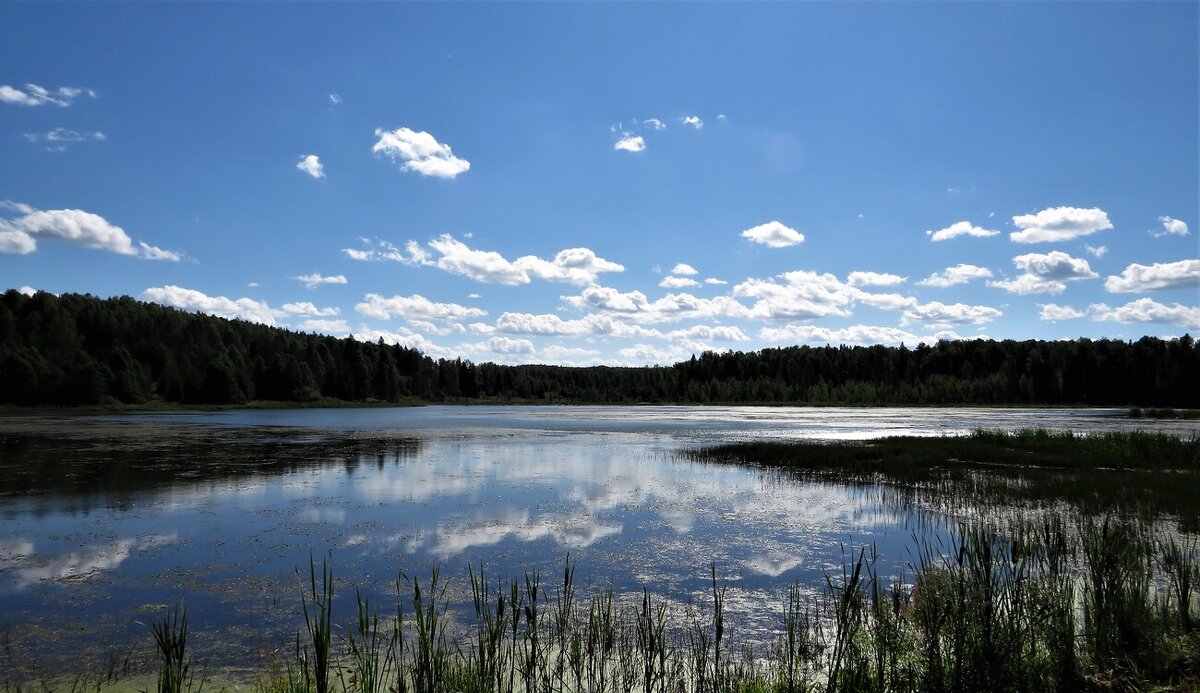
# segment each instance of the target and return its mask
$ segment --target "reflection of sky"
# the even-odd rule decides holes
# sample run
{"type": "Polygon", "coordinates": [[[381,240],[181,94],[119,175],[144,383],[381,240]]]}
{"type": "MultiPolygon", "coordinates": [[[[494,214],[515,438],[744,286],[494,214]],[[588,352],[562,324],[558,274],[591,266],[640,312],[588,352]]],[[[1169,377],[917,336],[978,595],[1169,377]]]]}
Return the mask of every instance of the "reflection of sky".
{"type": "Polygon", "coordinates": [[[483,564],[490,576],[518,577],[527,569],[556,575],[569,552],[582,585],[612,585],[619,595],[636,592],[644,584],[682,604],[703,597],[710,561],[730,583],[731,618],[749,619],[760,599],[781,596],[790,581],[817,586],[824,571],[842,565],[843,547],[875,542],[888,561],[907,562],[905,514],[879,507],[877,492],[831,484],[795,483],[763,470],[679,461],[666,454],[679,444],[663,434],[579,431],[544,435],[531,432],[431,438],[414,454],[306,467],[282,474],[210,480],[144,492],[136,501],[115,508],[102,504],[69,512],[21,512],[21,498],[0,504],[0,612],[10,612],[13,626],[37,613],[52,614],[68,595],[73,608],[132,622],[140,605],[188,599],[192,621],[205,627],[253,633],[275,646],[296,629],[297,568],[307,577],[307,560],[331,555],[343,599],[353,598],[350,585],[361,585],[374,604],[390,604],[398,570],[420,577],[440,563],[449,578],[465,584],[465,564],[483,564]],[[265,600],[283,604],[269,620],[256,605],[265,600]]]}

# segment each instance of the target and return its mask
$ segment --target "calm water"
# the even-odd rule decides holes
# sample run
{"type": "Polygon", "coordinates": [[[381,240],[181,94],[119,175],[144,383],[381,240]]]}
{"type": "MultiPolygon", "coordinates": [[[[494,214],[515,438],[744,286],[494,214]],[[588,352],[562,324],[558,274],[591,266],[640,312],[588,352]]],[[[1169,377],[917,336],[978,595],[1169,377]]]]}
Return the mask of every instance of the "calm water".
{"type": "Polygon", "coordinates": [[[148,621],[181,596],[187,601],[200,663],[253,666],[286,644],[297,628],[301,570],[306,580],[310,555],[332,559],[341,597],[334,611],[348,623],[353,586],[360,586],[377,603],[390,604],[398,571],[425,578],[436,563],[451,580],[451,602],[465,601],[468,562],[505,579],[540,569],[551,583],[569,552],[584,591],[603,584],[630,598],[645,585],[682,605],[705,599],[710,561],[730,584],[730,615],[735,637],[758,642],[770,637],[781,593],[792,581],[816,587],[827,570],[841,569],[846,552],[874,543],[888,571],[903,571],[912,534],[944,536],[941,519],[888,499],[885,490],[791,481],[775,472],[683,462],[673,452],[714,441],[805,437],[858,439],[897,434],[932,435],[986,428],[1050,427],[1083,430],[1141,427],[1197,434],[1198,423],[1129,421],[1117,410],[835,409],[624,407],[427,407],[401,409],[250,411],[7,421],[0,451],[0,668],[30,677],[100,661],[123,648],[149,653],[148,621]]]}

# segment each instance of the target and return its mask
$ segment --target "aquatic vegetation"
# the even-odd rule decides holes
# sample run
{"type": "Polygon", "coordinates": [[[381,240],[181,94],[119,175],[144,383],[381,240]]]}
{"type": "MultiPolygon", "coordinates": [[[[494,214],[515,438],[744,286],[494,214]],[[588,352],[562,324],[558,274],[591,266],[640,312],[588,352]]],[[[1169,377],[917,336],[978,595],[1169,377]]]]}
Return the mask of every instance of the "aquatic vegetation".
{"type": "Polygon", "coordinates": [[[157,688],[158,693],[181,693],[188,678],[191,662],[187,655],[186,646],[188,631],[188,617],[186,608],[182,602],[168,610],[165,615],[151,624],[151,629],[161,662],[158,675],[157,688]]]}

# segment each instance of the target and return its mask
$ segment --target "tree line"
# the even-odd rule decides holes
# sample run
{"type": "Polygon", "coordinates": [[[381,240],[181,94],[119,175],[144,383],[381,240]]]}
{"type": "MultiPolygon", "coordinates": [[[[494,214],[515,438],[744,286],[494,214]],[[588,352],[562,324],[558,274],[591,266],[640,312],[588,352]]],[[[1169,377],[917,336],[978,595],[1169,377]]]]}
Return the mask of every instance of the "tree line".
{"type": "Polygon", "coordinates": [[[671,366],[633,367],[476,364],[464,359],[435,359],[404,346],[319,335],[182,311],[125,297],[101,299],[89,295],[36,293],[31,297],[10,289],[0,299],[0,404],[48,406],[165,402],[185,404],[240,404],[255,400],[305,402],[323,400],[400,402],[505,401],[560,403],[1060,404],[1171,407],[1200,406],[1200,349],[1189,335],[1174,339],[1035,341],[962,340],[905,346],[797,346],[749,352],[706,353],[671,366]]]}

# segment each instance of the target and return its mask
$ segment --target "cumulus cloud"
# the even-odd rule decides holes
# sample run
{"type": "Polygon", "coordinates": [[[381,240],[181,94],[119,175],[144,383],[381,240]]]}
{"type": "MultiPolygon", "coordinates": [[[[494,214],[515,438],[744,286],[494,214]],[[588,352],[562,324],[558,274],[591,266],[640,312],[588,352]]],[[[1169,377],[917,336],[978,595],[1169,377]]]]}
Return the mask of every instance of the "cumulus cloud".
{"type": "Polygon", "coordinates": [[[578,319],[565,319],[553,314],[537,314],[506,312],[497,319],[495,328],[501,332],[513,334],[552,336],[578,336],[589,335],[623,337],[664,337],[663,333],[657,330],[627,323],[613,316],[597,314],[590,314],[578,319]]]}
{"type": "Polygon", "coordinates": [[[532,354],[534,351],[534,346],[531,341],[524,339],[517,339],[501,336],[495,336],[486,341],[489,350],[495,353],[504,354],[532,354]]]}
{"type": "Polygon", "coordinates": [[[18,289],[18,293],[31,297],[38,293],[38,290],[32,287],[27,285],[23,285],[18,289]]]}
{"type": "Polygon", "coordinates": [[[645,141],[643,137],[639,135],[633,135],[627,132],[623,132],[621,137],[618,141],[614,143],[614,149],[619,151],[638,152],[644,151],[646,147],[645,141]]]}
{"type": "Polygon", "coordinates": [[[872,272],[864,271],[852,271],[847,278],[847,283],[853,286],[891,286],[901,284],[908,278],[893,274],[872,272]]]}
{"type": "Polygon", "coordinates": [[[1108,252],[1108,248],[1104,245],[1096,246],[1085,244],[1085,248],[1087,252],[1098,259],[1103,257],[1108,252]]]}
{"type": "Polygon", "coordinates": [[[1106,290],[1111,293],[1134,293],[1155,290],[1178,289],[1193,289],[1200,288],[1200,259],[1190,259],[1169,263],[1158,263],[1148,266],[1135,263],[1128,265],[1120,276],[1108,276],[1104,285],[1106,290]]]}
{"type": "Polygon", "coordinates": [[[414,265],[433,266],[450,273],[465,276],[480,282],[508,285],[529,284],[533,279],[582,285],[595,282],[600,273],[625,271],[622,265],[601,258],[588,248],[571,248],[560,251],[550,261],[529,254],[510,261],[497,252],[473,249],[449,234],[444,234],[428,243],[428,250],[414,241],[409,241],[404,252],[385,242],[383,252],[367,251],[365,256],[358,257],[363,251],[344,250],[351,257],[357,259],[388,259],[414,265]]]}
{"type": "Polygon", "coordinates": [[[1055,242],[1066,241],[1090,235],[1097,232],[1113,228],[1106,213],[1098,208],[1055,207],[1046,209],[1031,215],[1019,215],[1012,218],[1013,224],[1022,230],[1010,233],[1010,238],[1013,242],[1024,243],[1055,242]]]}
{"type": "Polygon", "coordinates": [[[949,305],[934,301],[926,304],[915,305],[904,311],[902,315],[902,322],[906,324],[917,322],[934,325],[943,324],[983,324],[991,321],[1003,315],[1000,310],[987,306],[970,305],[959,303],[949,305]]]}
{"type": "Polygon", "coordinates": [[[741,236],[757,243],[773,248],[782,248],[796,245],[804,242],[805,238],[803,234],[776,221],[772,221],[742,231],[741,236]]]}
{"type": "Polygon", "coordinates": [[[320,317],[329,317],[336,316],[341,312],[337,307],[319,308],[313,302],[295,302],[282,305],[282,311],[288,315],[320,317]]]}
{"type": "Polygon", "coordinates": [[[309,175],[314,178],[320,178],[325,177],[324,168],[318,156],[313,154],[301,155],[299,161],[296,165],[297,169],[309,175]]]}
{"type": "Polygon", "coordinates": [[[338,105],[342,103],[343,99],[339,94],[335,93],[331,93],[327,96],[332,105],[338,105]]]}
{"type": "Polygon", "coordinates": [[[303,330],[337,336],[344,336],[350,333],[350,328],[345,320],[310,319],[302,321],[299,327],[303,330]]]}
{"type": "Polygon", "coordinates": [[[307,288],[314,288],[322,284],[333,284],[344,285],[348,283],[347,278],[343,275],[324,276],[319,273],[310,273],[312,274],[300,275],[291,278],[304,283],[307,288]]]}
{"type": "Polygon", "coordinates": [[[1185,236],[1189,234],[1188,226],[1184,221],[1167,216],[1161,216],[1157,218],[1163,227],[1164,231],[1153,234],[1157,237],[1167,235],[1172,235],[1185,236]]]}
{"type": "Polygon", "coordinates": [[[38,239],[51,238],[60,240],[85,248],[96,249],[153,260],[179,261],[183,254],[140,243],[136,249],[132,240],[124,230],[96,214],[76,209],[38,210],[26,204],[5,201],[0,203],[0,209],[16,213],[14,218],[0,218],[0,252],[26,254],[36,251],[38,239]]]}
{"type": "Polygon", "coordinates": [[[76,87],[60,87],[56,90],[50,90],[35,84],[26,84],[24,90],[7,85],[0,85],[0,103],[32,107],[50,104],[65,107],[71,106],[78,97],[85,95],[93,98],[97,98],[97,93],[91,89],[76,87]]]}
{"type": "Polygon", "coordinates": [[[656,130],[664,130],[667,126],[665,122],[657,118],[648,118],[641,121],[641,126],[656,130]]]}
{"type": "Polygon", "coordinates": [[[670,274],[682,276],[693,276],[698,274],[697,270],[691,266],[685,263],[678,263],[671,270],[670,274]]]}
{"type": "Polygon", "coordinates": [[[722,279],[709,277],[704,280],[704,284],[709,285],[719,286],[728,284],[728,282],[722,279]]]}
{"type": "Polygon", "coordinates": [[[453,303],[435,303],[418,294],[408,297],[398,295],[386,298],[379,294],[367,293],[364,302],[356,304],[355,310],[361,314],[381,319],[389,319],[393,317],[421,320],[458,320],[486,315],[486,311],[453,303]]]}
{"type": "Polygon", "coordinates": [[[660,287],[669,288],[678,288],[699,286],[698,282],[691,278],[672,275],[664,278],[659,284],[660,287]]]}
{"type": "Polygon", "coordinates": [[[802,319],[834,316],[843,317],[850,315],[849,306],[866,293],[841,281],[830,273],[819,274],[809,271],[794,271],[779,275],[780,282],[773,278],[766,280],[751,278],[735,286],[731,292],[733,296],[757,299],[749,313],[751,317],[773,320],[790,319],[802,319]]]}
{"type": "Polygon", "coordinates": [[[1192,329],[1200,329],[1200,307],[1187,306],[1176,303],[1168,306],[1147,298],[1141,298],[1116,308],[1110,308],[1106,303],[1091,304],[1088,312],[1093,320],[1126,323],[1159,323],[1176,324],[1192,329]]]}
{"type": "Polygon", "coordinates": [[[439,142],[430,133],[423,131],[418,132],[405,127],[390,131],[375,129],[375,136],[379,138],[371,150],[378,155],[386,155],[394,161],[400,161],[402,171],[414,171],[425,176],[453,179],[470,168],[470,162],[454,155],[450,146],[439,142]]]}
{"type": "Polygon", "coordinates": [[[199,312],[231,319],[240,319],[270,325],[275,325],[276,312],[268,304],[248,298],[231,299],[223,296],[209,296],[197,290],[170,285],[145,289],[140,298],[144,300],[184,310],[199,312]]]}
{"type": "Polygon", "coordinates": [[[1067,281],[1095,278],[1100,276],[1092,270],[1085,259],[1075,258],[1061,251],[1053,251],[1046,254],[1032,253],[1013,257],[1013,264],[1024,273],[1013,279],[989,282],[989,286],[1003,289],[1011,293],[1020,295],[1042,293],[1059,294],[1065,290],[1067,281]]]}
{"type": "Polygon", "coordinates": [[[1086,314],[1069,306],[1065,306],[1049,303],[1046,304],[1038,304],[1039,308],[1039,318],[1044,321],[1055,321],[1081,318],[1086,314]]]}
{"type": "Polygon", "coordinates": [[[723,296],[706,299],[683,293],[669,294],[652,302],[640,291],[622,292],[610,287],[588,286],[579,295],[560,297],[566,305],[579,309],[596,310],[623,315],[640,322],[668,322],[689,319],[702,319],[715,317],[750,318],[750,311],[742,304],[731,297],[723,296]]]}
{"type": "Polygon", "coordinates": [[[703,128],[703,123],[702,119],[694,115],[681,117],[679,120],[683,124],[688,125],[698,130],[703,128]]]}
{"type": "Polygon", "coordinates": [[[975,279],[990,278],[994,275],[989,269],[969,264],[960,264],[946,268],[942,273],[935,272],[928,277],[918,282],[918,285],[942,288],[965,284],[975,279]]]}
{"type": "Polygon", "coordinates": [[[926,230],[926,234],[932,242],[937,242],[951,239],[962,236],[983,237],[989,237],[999,235],[1000,231],[985,229],[981,227],[972,225],[969,221],[959,221],[947,227],[939,230],[926,230]]]}
{"type": "Polygon", "coordinates": [[[963,339],[959,335],[951,331],[943,331],[921,336],[898,327],[864,325],[860,324],[842,328],[833,328],[811,325],[789,325],[779,328],[765,327],[758,333],[762,339],[778,344],[816,344],[879,345],[897,346],[901,344],[916,345],[921,343],[932,344],[944,339],[951,340],[963,339]]]}

